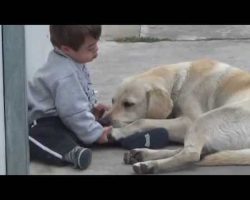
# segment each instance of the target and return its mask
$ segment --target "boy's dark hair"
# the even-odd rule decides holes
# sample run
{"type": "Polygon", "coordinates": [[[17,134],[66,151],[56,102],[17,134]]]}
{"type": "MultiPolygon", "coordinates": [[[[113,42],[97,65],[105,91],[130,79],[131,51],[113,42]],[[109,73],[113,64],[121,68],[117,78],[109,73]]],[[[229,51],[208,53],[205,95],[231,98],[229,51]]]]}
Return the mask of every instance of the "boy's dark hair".
{"type": "Polygon", "coordinates": [[[76,51],[80,48],[81,45],[85,42],[85,38],[86,36],[90,36],[96,39],[97,41],[100,37],[101,33],[102,30],[101,25],[50,25],[50,40],[53,45],[59,48],[60,48],[61,45],[65,45],[70,47],[76,51]]]}

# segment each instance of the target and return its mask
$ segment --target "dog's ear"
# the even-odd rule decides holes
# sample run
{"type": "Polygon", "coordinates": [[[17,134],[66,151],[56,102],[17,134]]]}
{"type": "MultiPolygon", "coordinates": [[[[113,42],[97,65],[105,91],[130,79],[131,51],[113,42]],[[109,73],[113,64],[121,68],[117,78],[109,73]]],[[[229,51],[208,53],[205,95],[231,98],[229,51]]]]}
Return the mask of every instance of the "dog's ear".
{"type": "Polygon", "coordinates": [[[147,115],[146,117],[150,119],[166,119],[171,112],[172,112],[173,106],[173,102],[169,94],[165,89],[159,88],[155,88],[148,90],[146,95],[147,97],[147,104],[148,106],[147,115]]]}

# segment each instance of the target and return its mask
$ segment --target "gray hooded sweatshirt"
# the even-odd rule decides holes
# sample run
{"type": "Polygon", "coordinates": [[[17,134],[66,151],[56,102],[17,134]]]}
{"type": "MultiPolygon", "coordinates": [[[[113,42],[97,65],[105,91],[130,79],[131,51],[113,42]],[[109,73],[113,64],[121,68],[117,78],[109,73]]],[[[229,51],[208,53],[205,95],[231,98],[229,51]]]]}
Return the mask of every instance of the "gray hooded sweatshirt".
{"type": "Polygon", "coordinates": [[[35,73],[32,80],[28,82],[28,108],[29,124],[40,118],[55,116],[58,116],[69,129],[72,130],[81,141],[86,144],[91,144],[97,140],[101,135],[103,131],[103,127],[96,121],[94,116],[91,112],[91,110],[97,101],[95,95],[86,66],[83,64],[76,62],[64,54],[59,49],[55,49],[50,52],[46,64],[35,73]]]}

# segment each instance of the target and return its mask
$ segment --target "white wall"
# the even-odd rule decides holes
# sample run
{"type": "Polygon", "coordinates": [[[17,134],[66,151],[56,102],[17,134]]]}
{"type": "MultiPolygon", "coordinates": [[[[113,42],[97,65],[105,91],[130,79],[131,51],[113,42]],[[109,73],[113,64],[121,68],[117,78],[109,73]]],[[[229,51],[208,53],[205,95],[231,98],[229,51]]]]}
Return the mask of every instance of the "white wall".
{"type": "Polygon", "coordinates": [[[31,79],[31,78],[36,70],[42,66],[46,62],[48,55],[49,51],[52,49],[52,46],[49,39],[49,25],[26,25],[25,28],[25,36],[26,56],[26,63],[27,79],[31,79]]]}
{"type": "Polygon", "coordinates": [[[0,25],[0,62],[0,175],[4,175],[6,174],[6,170],[5,145],[5,131],[4,114],[4,106],[3,89],[3,74],[2,49],[2,26],[0,25]]]}

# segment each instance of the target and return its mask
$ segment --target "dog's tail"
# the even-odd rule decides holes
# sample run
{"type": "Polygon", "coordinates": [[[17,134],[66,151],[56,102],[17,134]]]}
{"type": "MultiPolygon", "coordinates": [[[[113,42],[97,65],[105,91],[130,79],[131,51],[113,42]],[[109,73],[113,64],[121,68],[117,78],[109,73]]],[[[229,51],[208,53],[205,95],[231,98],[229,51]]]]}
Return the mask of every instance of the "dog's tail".
{"type": "Polygon", "coordinates": [[[200,162],[196,163],[196,165],[207,166],[214,166],[233,165],[250,165],[250,149],[244,149],[240,150],[233,150],[223,151],[205,156],[200,162]]]}

